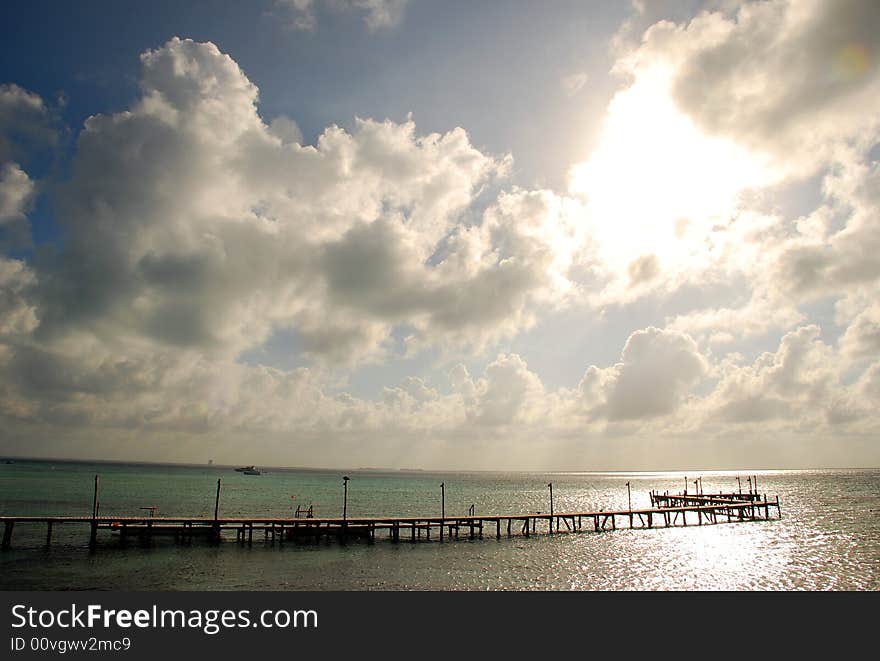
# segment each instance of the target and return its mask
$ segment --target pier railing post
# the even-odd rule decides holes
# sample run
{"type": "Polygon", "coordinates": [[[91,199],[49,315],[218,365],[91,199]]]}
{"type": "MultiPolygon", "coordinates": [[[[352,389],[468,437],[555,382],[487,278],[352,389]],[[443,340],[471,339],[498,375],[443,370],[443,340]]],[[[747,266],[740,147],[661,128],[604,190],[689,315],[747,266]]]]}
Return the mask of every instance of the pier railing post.
{"type": "Polygon", "coordinates": [[[94,490],[93,503],[91,527],[90,534],[89,547],[94,548],[96,544],[97,532],[97,520],[99,505],[98,497],[99,481],[99,477],[96,473],[94,480],[94,490]]]}
{"type": "Polygon", "coordinates": [[[347,486],[350,479],[347,475],[343,477],[344,490],[343,513],[343,519],[341,529],[341,534],[344,539],[346,537],[347,529],[347,486]]]}
{"type": "Polygon", "coordinates": [[[215,543],[220,541],[219,511],[219,507],[221,488],[221,479],[218,477],[217,483],[213,524],[212,529],[212,539],[215,543]]]}
{"type": "Polygon", "coordinates": [[[441,512],[440,535],[440,541],[443,541],[444,537],[445,515],[445,483],[444,481],[441,485],[441,512]]]}
{"type": "Polygon", "coordinates": [[[629,521],[629,525],[631,529],[633,526],[633,518],[631,496],[631,485],[630,481],[626,481],[626,485],[628,492],[628,501],[629,521]]]}

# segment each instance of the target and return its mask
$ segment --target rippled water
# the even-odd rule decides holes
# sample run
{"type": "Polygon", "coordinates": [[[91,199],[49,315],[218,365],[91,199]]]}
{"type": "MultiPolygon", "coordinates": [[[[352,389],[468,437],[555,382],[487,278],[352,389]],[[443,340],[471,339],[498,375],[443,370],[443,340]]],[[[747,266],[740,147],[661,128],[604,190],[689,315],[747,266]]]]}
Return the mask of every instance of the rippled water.
{"type": "MultiPolygon", "coordinates": [[[[52,547],[44,548],[45,527],[16,525],[12,549],[0,554],[0,589],[227,590],[413,590],[880,590],[880,470],[837,470],[833,471],[758,471],[758,491],[781,498],[782,520],[644,530],[624,530],[495,539],[494,532],[483,539],[425,543],[351,542],[264,544],[261,537],[251,548],[230,541],[214,548],[196,539],[190,547],[159,539],[149,549],[131,545],[121,550],[111,534],[103,531],[95,554],[87,549],[88,526],[68,525],[55,530],[52,547]]],[[[87,515],[91,512],[94,474],[100,473],[101,514],[138,515],[142,506],[158,506],[158,516],[212,516],[217,478],[222,478],[221,516],[289,516],[297,504],[314,505],[316,516],[340,516],[343,496],[342,472],[276,470],[256,478],[222,468],[19,462],[0,466],[0,515],[87,515]]],[[[627,508],[627,480],[632,484],[633,507],[649,507],[649,489],[681,491],[686,477],[682,473],[490,474],[350,471],[348,513],[351,517],[374,515],[439,515],[441,481],[446,484],[446,515],[465,514],[472,503],[479,515],[549,511],[548,481],[554,483],[555,511],[627,508]]],[[[735,489],[737,473],[702,473],[704,492],[735,489]]]]}

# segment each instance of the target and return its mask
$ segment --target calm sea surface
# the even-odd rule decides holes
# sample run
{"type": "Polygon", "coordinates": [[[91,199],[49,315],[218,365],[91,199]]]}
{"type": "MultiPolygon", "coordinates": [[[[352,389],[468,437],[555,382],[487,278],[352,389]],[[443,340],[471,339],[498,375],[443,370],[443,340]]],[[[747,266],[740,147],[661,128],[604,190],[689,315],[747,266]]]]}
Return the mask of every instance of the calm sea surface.
{"type": "MultiPolygon", "coordinates": [[[[197,538],[189,546],[158,538],[149,549],[133,543],[121,550],[112,533],[101,531],[97,551],[88,551],[88,525],[72,524],[55,528],[52,547],[45,549],[45,526],[16,525],[12,549],[0,553],[0,589],[234,590],[880,590],[880,470],[758,471],[758,492],[780,497],[783,519],[777,520],[680,528],[495,538],[493,534],[471,541],[394,544],[378,536],[375,545],[363,541],[267,544],[257,535],[251,548],[229,541],[214,547],[197,538]]],[[[157,506],[157,516],[212,516],[217,478],[222,478],[221,516],[291,516],[297,505],[314,505],[315,516],[341,516],[343,493],[341,471],[273,470],[260,476],[244,476],[229,468],[19,461],[0,465],[0,515],[90,515],[95,474],[100,474],[101,515],[142,515],[141,507],[157,506]]],[[[440,515],[440,482],[446,482],[446,515],[465,514],[472,504],[479,515],[549,511],[548,481],[554,484],[555,511],[626,509],[628,480],[632,485],[633,508],[649,507],[648,490],[682,490],[684,473],[451,473],[354,471],[349,474],[348,513],[351,517],[374,515],[440,515]]],[[[746,473],[703,472],[703,491],[736,490],[738,474],[747,489],[746,473]]]]}

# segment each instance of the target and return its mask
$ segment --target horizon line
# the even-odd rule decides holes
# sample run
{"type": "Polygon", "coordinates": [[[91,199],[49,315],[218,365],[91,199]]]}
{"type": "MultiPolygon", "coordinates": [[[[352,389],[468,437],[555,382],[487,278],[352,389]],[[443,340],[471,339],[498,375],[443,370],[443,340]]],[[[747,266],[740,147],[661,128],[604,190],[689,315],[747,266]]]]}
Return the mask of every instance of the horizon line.
{"type": "MultiPolygon", "coordinates": [[[[455,473],[520,473],[543,474],[569,474],[616,473],[622,474],[639,473],[684,473],[741,472],[746,473],[750,471],[766,472],[789,471],[854,470],[879,470],[880,466],[821,466],[794,468],[786,467],[758,468],[754,467],[714,468],[702,468],[604,469],[600,468],[584,469],[547,469],[543,470],[490,468],[470,469],[364,466],[359,467],[345,466],[285,466],[261,464],[259,468],[289,471],[354,472],[390,472],[455,473]]],[[[139,465],[217,468],[237,468],[238,464],[174,461],[107,459],[50,457],[38,457],[7,455],[1,455],[0,461],[12,460],[49,463],[54,462],[87,464],[92,463],[114,465],[139,465]]]]}

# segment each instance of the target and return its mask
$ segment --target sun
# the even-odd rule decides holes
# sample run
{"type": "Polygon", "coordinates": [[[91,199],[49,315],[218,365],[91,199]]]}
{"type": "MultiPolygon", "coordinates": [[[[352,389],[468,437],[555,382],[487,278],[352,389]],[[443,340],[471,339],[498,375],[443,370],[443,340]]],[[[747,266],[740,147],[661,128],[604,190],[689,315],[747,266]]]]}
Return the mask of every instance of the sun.
{"type": "Polygon", "coordinates": [[[743,190],[767,183],[769,174],[759,158],[728,139],[706,135],[676,105],[671,94],[671,74],[668,69],[658,66],[640,72],[631,86],[615,95],[609,106],[597,146],[588,159],[572,168],[569,182],[570,192],[585,198],[592,237],[603,261],[611,271],[628,280],[651,276],[639,265],[654,264],[659,270],[697,268],[711,258],[706,249],[706,236],[713,228],[728,221],[743,190]]]}

